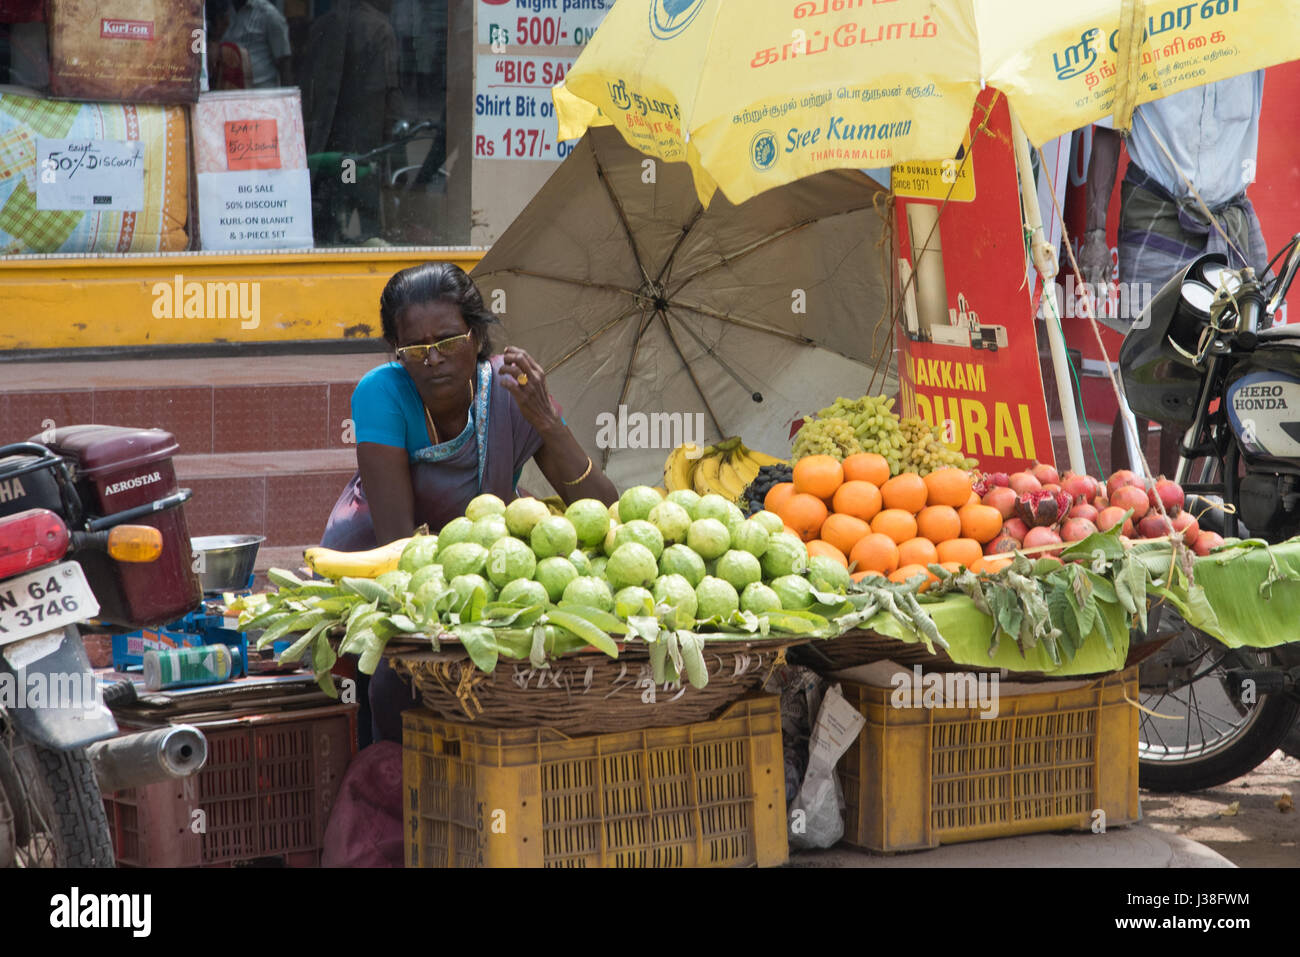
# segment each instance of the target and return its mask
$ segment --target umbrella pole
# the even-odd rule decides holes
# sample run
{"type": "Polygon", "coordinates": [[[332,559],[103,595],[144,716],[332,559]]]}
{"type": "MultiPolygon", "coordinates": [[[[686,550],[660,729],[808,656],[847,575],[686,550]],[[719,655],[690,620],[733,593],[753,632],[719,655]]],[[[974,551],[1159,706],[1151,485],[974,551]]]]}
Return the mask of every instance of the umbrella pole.
{"type": "Polygon", "coordinates": [[[1042,300],[1048,331],[1048,338],[1071,471],[1080,474],[1086,473],[1081,437],[1063,333],[1056,307],[1056,299],[1047,287],[1054,282],[1057,271],[1055,252],[1045,240],[1036,186],[1033,178],[1027,139],[1013,110],[1011,116],[1012,134],[1019,176],[1022,201],[1031,239],[1032,259],[1044,285],[1042,300]]]}

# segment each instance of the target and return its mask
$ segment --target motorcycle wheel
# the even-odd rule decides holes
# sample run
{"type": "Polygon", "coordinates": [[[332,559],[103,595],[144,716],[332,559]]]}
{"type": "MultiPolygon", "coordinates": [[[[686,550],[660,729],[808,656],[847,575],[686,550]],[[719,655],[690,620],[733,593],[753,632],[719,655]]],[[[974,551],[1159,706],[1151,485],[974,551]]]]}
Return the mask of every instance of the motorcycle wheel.
{"type": "Polygon", "coordinates": [[[109,828],[101,795],[92,765],[84,750],[58,751],[12,736],[0,739],[0,784],[9,796],[17,839],[15,866],[44,868],[67,867],[112,868],[115,864],[109,828]]]}
{"type": "Polygon", "coordinates": [[[1300,715],[1300,702],[1282,695],[1261,695],[1255,704],[1242,703],[1229,689],[1225,671],[1234,668],[1264,668],[1280,663],[1268,649],[1229,649],[1211,637],[1187,624],[1172,609],[1160,604],[1152,609],[1147,634],[1158,637],[1171,636],[1167,644],[1140,665],[1140,703],[1146,710],[1139,717],[1139,781],[1142,787],[1158,792],[1183,792],[1215,787],[1251,771],[1278,749],[1300,715]]]}

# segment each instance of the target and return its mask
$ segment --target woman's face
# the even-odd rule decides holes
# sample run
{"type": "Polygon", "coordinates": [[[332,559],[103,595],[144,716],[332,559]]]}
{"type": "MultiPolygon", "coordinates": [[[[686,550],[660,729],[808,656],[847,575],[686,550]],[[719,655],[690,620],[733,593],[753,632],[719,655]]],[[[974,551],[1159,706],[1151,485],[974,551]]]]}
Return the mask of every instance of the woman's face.
{"type": "MultiPolygon", "coordinates": [[[[447,351],[432,349],[427,360],[403,359],[401,363],[421,391],[439,401],[457,403],[466,396],[475,373],[479,346],[476,337],[471,335],[450,344],[447,351]]],[[[456,305],[442,301],[408,305],[397,314],[395,322],[398,347],[413,345],[429,345],[466,334],[470,331],[456,305]]]]}

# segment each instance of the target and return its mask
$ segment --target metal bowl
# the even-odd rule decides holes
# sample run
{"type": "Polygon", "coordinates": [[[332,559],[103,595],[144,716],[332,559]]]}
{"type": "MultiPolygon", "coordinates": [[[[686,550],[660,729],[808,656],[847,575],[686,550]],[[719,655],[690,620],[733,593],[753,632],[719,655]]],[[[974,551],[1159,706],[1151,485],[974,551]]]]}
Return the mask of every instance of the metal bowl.
{"type": "Polygon", "coordinates": [[[191,538],[191,548],[195,557],[194,566],[204,592],[219,592],[246,589],[254,567],[259,547],[266,537],[257,535],[221,535],[191,538]]]}

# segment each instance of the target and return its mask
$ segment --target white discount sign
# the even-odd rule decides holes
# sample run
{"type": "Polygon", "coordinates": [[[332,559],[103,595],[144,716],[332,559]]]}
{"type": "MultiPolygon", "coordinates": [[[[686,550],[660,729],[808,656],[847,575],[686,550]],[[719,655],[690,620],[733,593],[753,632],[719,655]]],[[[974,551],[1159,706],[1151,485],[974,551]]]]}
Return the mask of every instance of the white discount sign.
{"type": "Polygon", "coordinates": [[[499,48],[510,46],[583,46],[589,41],[612,6],[615,0],[507,0],[503,3],[484,0],[478,10],[478,43],[499,48]]]}
{"type": "Polygon", "coordinates": [[[572,148],[574,142],[555,142],[556,125],[551,88],[563,80],[575,60],[538,57],[511,57],[486,54],[477,56],[474,131],[474,158],[553,161],[563,159],[572,148]]]}
{"type": "Polygon", "coordinates": [[[37,180],[36,197],[38,210],[121,211],[141,211],[144,206],[144,163],[143,144],[140,140],[62,139],[37,137],[37,180]]]}

